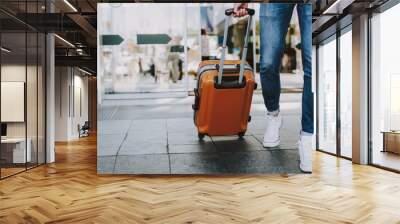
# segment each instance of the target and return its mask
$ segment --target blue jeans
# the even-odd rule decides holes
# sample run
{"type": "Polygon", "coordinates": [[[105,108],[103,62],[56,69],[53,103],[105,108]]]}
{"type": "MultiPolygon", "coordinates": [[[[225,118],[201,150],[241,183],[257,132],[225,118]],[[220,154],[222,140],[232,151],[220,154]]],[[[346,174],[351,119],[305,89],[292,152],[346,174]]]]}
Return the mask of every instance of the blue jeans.
{"type": "MultiPolygon", "coordinates": [[[[262,90],[265,105],[268,111],[274,111],[279,110],[279,102],[281,90],[280,75],[281,60],[285,46],[285,39],[288,29],[294,8],[296,4],[286,3],[274,3],[270,4],[264,3],[260,5],[260,46],[261,50],[260,61],[260,71],[262,90]]],[[[302,61],[304,73],[304,83],[302,99],[302,118],[301,120],[303,132],[314,133],[313,104],[312,81],[312,29],[312,8],[311,4],[297,4],[297,10],[299,21],[301,36],[301,43],[302,61]]]]}

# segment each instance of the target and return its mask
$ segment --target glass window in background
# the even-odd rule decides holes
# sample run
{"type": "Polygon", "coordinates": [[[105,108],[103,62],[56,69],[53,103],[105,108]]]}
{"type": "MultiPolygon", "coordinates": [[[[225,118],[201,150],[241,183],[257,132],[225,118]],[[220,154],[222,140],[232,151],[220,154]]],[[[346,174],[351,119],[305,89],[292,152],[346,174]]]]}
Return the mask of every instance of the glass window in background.
{"type": "Polygon", "coordinates": [[[328,152],[337,154],[336,153],[336,94],[336,40],[334,35],[327,42],[320,45],[318,49],[318,96],[318,137],[319,135],[318,143],[319,149],[328,152]]]}
{"type": "Polygon", "coordinates": [[[38,56],[38,33],[28,29],[27,36],[27,69],[26,92],[27,90],[26,99],[26,104],[27,122],[26,120],[27,128],[27,148],[30,152],[30,160],[27,164],[28,169],[37,165],[38,153],[38,143],[37,134],[38,130],[37,126],[38,122],[38,98],[37,100],[38,94],[38,72],[39,72],[37,63],[39,59],[38,56]]]}
{"type": "Polygon", "coordinates": [[[341,144],[340,148],[341,152],[341,155],[348,158],[352,158],[352,35],[351,26],[345,29],[340,37],[340,104],[341,138],[341,144]]]}
{"type": "MultiPolygon", "coordinates": [[[[1,178],[6,177],[36,166],[45,163],[45,68],[46,53],[45,50],[46,39],[44,34],[28,27],[24,24],[10,18],[5,15],[0,15],[3,18],[8,19],[14,23],[3,23],[1,29],[1,58],[0,62],[1,68],[1,104],[0,108],[1,112],[1,136],[0,155],[1,178]]],[[[1,3],[1,6],[14,9],[16,13],[45,13],[45,0],[21,3],[13,1],[1,3]]]]}
{"type": "Polygon", "coordinates": [[[27,125],[25,117],[25,102],[26,80],[27,71],[26,58],[27,51],[26,44],[26,34],[24,30],[20,32],[2,32],[1,35],[1,84],[1,131],[1,173],[2,178],[26,170],[26,164],[32,161],[31,141],[27,140],[26,131],[27,125]]]}
{"type": "Polygon", "coordinates": [[[372,90],[371,101],[371,119],[372,123],[371,127],[372,141],[372,163],[381,166],[396,170],[400,170],[400,103],[399,99],[400,93],[400,69],[398,59],[400,48],[398,41],[398,31],[393,27],[397,27],[400,20],[400,3],[384,12],[374,15],[371,20],[372,30],[372,69],[371,86],[372,90]]]}
{"type": "Polygon", "coordinates": [[[45,140],[46,126],[46,102],[45,104],[46,97],[46,78],[45,74],[46,74],[45,70],[46,62],[46,37],[44,33],[38,33],[38,63],[37,67],[38,71],[37,84],[38,95],[37,102],[38,103],[37,108],[37,116],[38,114],[37,123],[38,134],[37,139],[37,161],[38,165],[45,163],[46,153],[45,143],[46,139],[45,140]]]}

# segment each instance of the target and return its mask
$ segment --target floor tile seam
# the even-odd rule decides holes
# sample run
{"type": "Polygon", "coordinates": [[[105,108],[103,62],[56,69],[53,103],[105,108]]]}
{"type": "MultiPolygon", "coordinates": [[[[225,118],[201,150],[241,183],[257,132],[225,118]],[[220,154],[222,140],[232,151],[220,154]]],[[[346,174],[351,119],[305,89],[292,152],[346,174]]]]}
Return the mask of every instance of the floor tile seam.
{"type": "MultiPolygon", "coordinates": [[[[113,168],[113,173],[115,173],[115,167],[116,169],[118,155],[121,149],[123,144],[127,138],[128,134],[128,132],[125,132],[125,133],[124,137],[119,146],[116,154],[113,168]]],[[[129,126],[130,128],[133,122],[131,119],[130,122],[129,126]]]]}
{"type": "Polygon", "coordinates": [[[110,118],[110,120],[114,120],[114,117],[117,112],[119,109],[119,105],[116,105],[114,110],[112,112],[110,118]]]}
{"type": "Polygon", "coordinates": [[[169,174],[172,174],[171,161],[169,150],[169,138],[168,123],[168,119],[165,119],[165,123],[166,135],[167,145],[166,143],[167,152],[168,160],[169,174]]]}

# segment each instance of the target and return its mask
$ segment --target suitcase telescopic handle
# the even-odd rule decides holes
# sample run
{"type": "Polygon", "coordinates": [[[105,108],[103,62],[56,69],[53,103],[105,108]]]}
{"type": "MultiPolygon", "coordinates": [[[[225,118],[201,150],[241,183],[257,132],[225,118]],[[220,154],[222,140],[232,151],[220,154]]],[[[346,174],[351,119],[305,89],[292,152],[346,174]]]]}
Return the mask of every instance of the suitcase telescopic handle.
{"type": "MultiPolygon", "coordinates": [[[[226,10],[225,9],[225,14],[227,17],[225,20],[224,30],[224,34],[222,50],[221,59],[220,59],[218,75],[218,84],[221,84],[222,80],[223,70],[225,59],[226,49],[226,45],[228,33],[228,30],[230,19],[234,12],[234,8],[230,8],[226,10]]],[[[248,9],[250,8],[246,9],[249,16],[244,43],[241,60],[240,64],[239,75],[239,83],[241,83],[243,79],[244,73],[244,68],[245,60],[246,62],[248,40],[252,23],[252,17],[255,13],[255,9],[248,9]]]]}

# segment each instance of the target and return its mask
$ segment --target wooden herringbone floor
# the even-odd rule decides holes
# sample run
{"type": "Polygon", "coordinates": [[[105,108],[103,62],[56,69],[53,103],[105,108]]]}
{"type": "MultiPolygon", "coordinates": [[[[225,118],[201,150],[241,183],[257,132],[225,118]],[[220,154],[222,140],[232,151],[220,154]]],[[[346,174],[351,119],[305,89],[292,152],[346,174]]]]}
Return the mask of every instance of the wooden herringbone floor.
{"type": "Polygon", "coordinates": [[[80,141],[57,145],[57,163],[40,167],[22,174],[0,181],[0,223],[174,223],[352,223],[400,223],[400,175],[381,170],[373,167],[353,165],[348,161],[320,153],[315,153],[314,173],[310,175],[291,175],[195,176],[100,176],[96,175],[96,140],[92,137],[80,141]]]}

